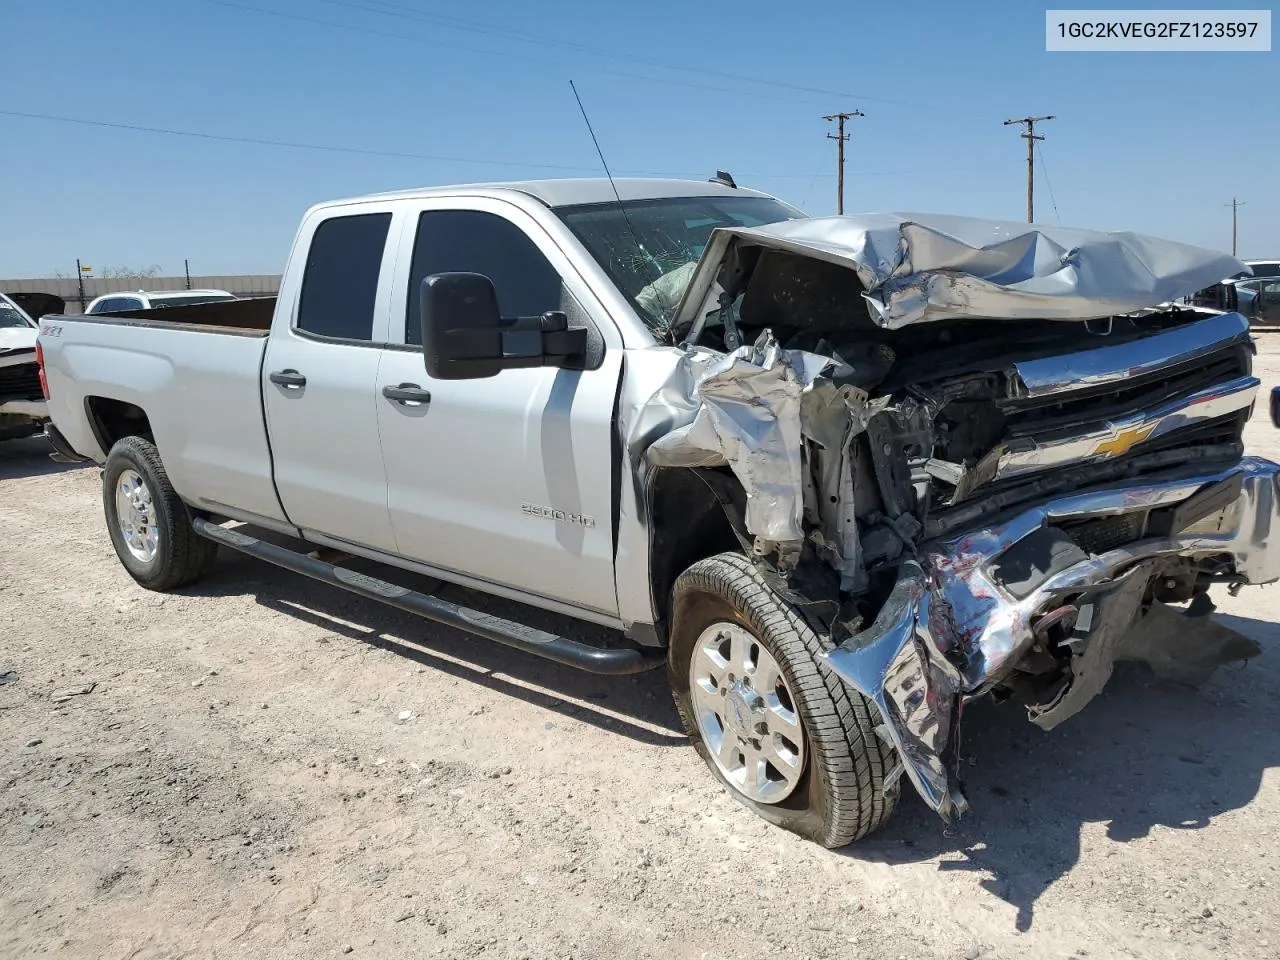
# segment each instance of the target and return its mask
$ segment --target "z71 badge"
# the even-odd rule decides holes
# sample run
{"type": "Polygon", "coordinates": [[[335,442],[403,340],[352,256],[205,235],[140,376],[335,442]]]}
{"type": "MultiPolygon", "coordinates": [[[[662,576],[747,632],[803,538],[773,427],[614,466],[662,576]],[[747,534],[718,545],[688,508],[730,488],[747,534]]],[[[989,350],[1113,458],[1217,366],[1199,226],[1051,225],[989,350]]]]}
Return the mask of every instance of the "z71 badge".
{"type": "Polygon", "coordinates": [[[594,528],[597,524],[593,517],[528,503],[523,503],[521,511],[527,515],[549,519],[559,522],[580,525],[587,528],[594,528]]]}

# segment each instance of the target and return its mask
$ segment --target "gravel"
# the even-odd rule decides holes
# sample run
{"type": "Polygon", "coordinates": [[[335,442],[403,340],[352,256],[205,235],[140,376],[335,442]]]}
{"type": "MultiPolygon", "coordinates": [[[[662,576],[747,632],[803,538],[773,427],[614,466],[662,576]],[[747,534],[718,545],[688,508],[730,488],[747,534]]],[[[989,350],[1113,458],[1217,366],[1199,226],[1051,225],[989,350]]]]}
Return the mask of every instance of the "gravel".
{"type": "MultiPolygon", "coordinates": [[[[1120,665],[1103,695],[1069,723],[1047,735],[1026,722],[1016,707],[976,703],[966,712],[964,745],[971,814],[948,829],[908,791],[886,830],[844,851],[825,851],[769,826],[718,787],[679,733],[662,672],[615,680],[575,673],[227,553],[203,583],[163,598],[139,589],[118,565],[103,529],[98,471],[52,464],[41,441],[0,443],[0,607],[7,683],[0,685],[0,956],[293,958],[360,952],[362,957],[701,958],[869,958],[1266,958],[1280,956],[1280,737],[1280,588],[1214,594],[1224,621],[1262,642],[1263,656],[1193,692],[1157,682],[1135,665],[1120,665]]],[[[451,588],[450,598],[572,636],[592,636],[594,629],[451,588]]],[[[1278,457],[1280,437],[1261,402],[1245,435],[1252,452],[1278,457]]],[[[1280,372],[1280,334],[1255,364],[1268,391],[1280,372]]]]}

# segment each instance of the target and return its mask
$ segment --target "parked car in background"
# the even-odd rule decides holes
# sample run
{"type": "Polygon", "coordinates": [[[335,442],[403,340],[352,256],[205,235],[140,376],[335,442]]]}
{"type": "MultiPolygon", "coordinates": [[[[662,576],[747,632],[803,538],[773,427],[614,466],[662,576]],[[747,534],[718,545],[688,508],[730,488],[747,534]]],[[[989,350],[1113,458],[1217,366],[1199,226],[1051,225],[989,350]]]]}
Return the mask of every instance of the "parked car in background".
{"type": "Polygon", "coordinates": [[[1190,298],[1190,303],[1194,306],[1220,312],[1237,312],[1245,316],[1252,325],[1280,325],[1280,276],[1237,279],[1224,281],[1202,289],[1190,298]]]}
{"type": "Polygon", "coordinates": [[[1224,311],[1238,311],[1247,315],[1247,306],[1251,300],[1259,282],[1271,279],[1280,279],[1280,260],[1254,260],[1243,262],[1250,270],[1239,272],[1216,283],[1195,292],[1184,301],[1195,306],[1224,311]],[[1236,290],[1240,287],[1240,298],[1236,298],[1236,290]]]}
{"type": "Polygon", "coordinates": [[[38,329],[31,317],[9,298],[0,293],[0,440],[23,438],[41,432],[47,416],[36,351],[38,329]]]}
{"type": "Polygon", "coordinates": [[[88,315],[193,305],[219,301],[239,299],[233,294],[223,290],[206,289],[202,290],[192,290],[117,292],[101,296],[92,301],[84,312],[88,315]]]}
{"type": "Polygon", "coordinates": [[[1252,269],[1252,277],[1257,278],[1263,278],[1280,277],[1280,260],[1252,260],[1243,262],[1252,269]]]}
{"type": "Polygon", "coordinates": [[[1280,276],[1241,280],[1229,285],[1228,297],[1235,297],[1228,308],[1244,314],[1252,323],[1260,325],[1280,325],[1280,276]]]}

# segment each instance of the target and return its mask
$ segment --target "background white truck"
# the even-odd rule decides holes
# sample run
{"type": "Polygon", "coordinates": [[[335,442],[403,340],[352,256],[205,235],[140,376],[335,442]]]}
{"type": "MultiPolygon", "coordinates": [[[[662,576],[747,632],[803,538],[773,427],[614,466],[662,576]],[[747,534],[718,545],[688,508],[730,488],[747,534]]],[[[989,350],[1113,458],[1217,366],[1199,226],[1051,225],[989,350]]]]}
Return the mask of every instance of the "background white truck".
{"type": "Polygon", "coordinates": [[[167,308],[238,299],[235,295],[225,290],[205,289],[184,289],[157,291],[127,291],[105,294],[94,299],[83,311],[86,315],[167,308]]]}
{"type": "Polygon", "coordinates": [[[964,810],[958,735],[963,703],[985,693],[1024,700],[1035,723],[1051,728],[1100,691],[1116,659],[1144,659],[1161,675],[1192,683],[1258,648],[1209,618],[1208,586],[1280,579],[1280,554],[1266,540],[1277,515],[1277,466],[1244,456],[1240,434],[1256,394],[1247,321],[1237,315],[1155,308],[1240,269],[1229,257],[1141,237],[924,216],[808,219],[779,200],[717,183],[618,180],[531,182],[422,190],[323,204],[305,214],[276,298],[102,316],[45,317],[39,334],[57,449],[102,464],[106,524],[122,564],[143,587],[166,591],[197,580],[222,544],[329,583],[549,658],[598,672],[626,673],[666,663],[689,736],[716,776],[761,816],[831,847],[865,835],[890,814],[903,773],[943,817],[964,810]],[[317,544],[616,628],[618,641],[595,646],[499,619],[318,558],[317,544]],[[306,541],[284,546],[256,530],[306,541]]]}

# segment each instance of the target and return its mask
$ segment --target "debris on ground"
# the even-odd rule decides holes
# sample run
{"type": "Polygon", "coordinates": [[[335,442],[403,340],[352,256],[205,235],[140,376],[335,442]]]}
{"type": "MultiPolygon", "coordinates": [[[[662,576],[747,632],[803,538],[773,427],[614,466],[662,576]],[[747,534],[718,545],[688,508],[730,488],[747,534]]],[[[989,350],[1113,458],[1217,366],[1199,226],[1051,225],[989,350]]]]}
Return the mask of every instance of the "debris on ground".
{"type": "Polygon", "coordinates": [[[52,702],[56,704],[65,702],[73,698],[90,694],[96,687],[96,682],[90,682],[77,687],[66,688],[59,690],[53,692],[51,696],[52,702]]]}

